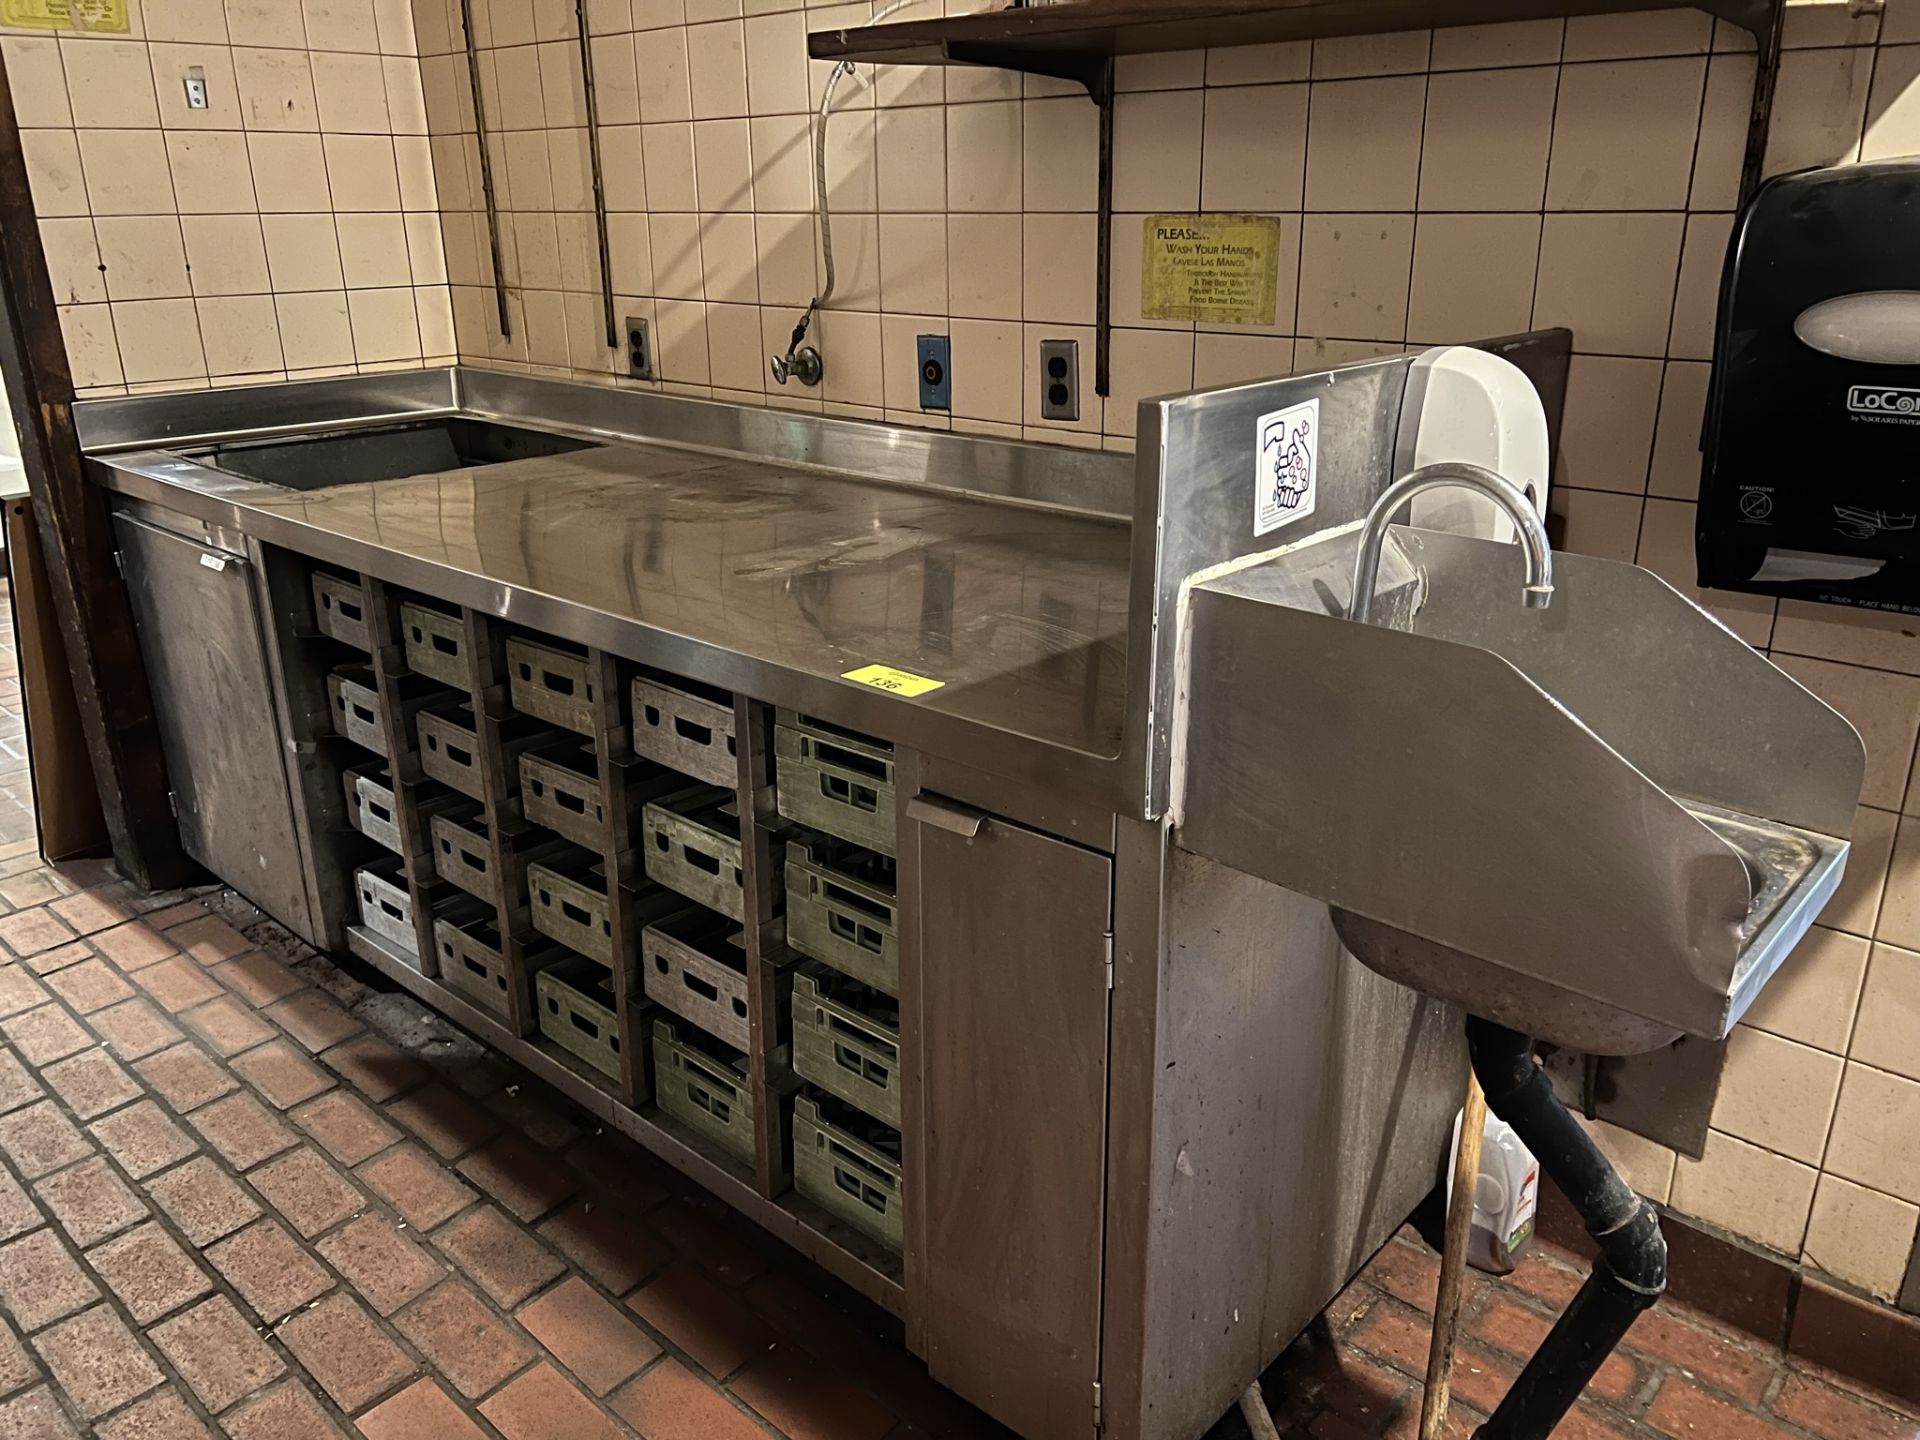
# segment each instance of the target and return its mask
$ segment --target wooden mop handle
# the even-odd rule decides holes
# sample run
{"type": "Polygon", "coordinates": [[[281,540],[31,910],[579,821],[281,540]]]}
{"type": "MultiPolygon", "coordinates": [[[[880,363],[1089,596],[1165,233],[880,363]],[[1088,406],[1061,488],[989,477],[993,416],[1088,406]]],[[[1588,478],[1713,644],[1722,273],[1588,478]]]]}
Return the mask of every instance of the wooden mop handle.
{"type": "Polygon", "coordinates": [[[1444,1236],[1419,1434],[1420,1440],[1441,1440],[1449,1407],[1452,1364],[1459,1325],[1464,1271],[1469,1245],[1486,1116],[1485,1098],[1475,1074],[1469,1069],[1444,1236]]]}

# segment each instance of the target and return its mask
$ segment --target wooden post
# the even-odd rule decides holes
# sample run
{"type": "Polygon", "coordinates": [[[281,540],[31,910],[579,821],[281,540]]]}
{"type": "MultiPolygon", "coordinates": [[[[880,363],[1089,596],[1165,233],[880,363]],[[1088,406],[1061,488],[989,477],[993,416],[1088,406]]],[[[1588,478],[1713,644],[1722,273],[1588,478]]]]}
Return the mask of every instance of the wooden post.
{"type": "Polygon", "coordinates": [[[0,370],[21,440],[21,452],[84,735],[117,868],[144,889],[163,889],[189,882],[200,874],[182,848],[159,733],[126,588],[117,570],[105,494],[87,483],[73,416],[73,382],[41,241],[4,63],[0,61],[0,343],[0,370]]]}
{"type": "Polygon", "coordinates": [[[1486,1115],[1485,1099],[1476,1076],[1469,1070],[1443,1244],[1419,1434],[1421,1440],[1441,1440],[1450,1403],[1451,1370],[1461,1311],[1463,1277],[1470,1237],[1486,1115]]]}

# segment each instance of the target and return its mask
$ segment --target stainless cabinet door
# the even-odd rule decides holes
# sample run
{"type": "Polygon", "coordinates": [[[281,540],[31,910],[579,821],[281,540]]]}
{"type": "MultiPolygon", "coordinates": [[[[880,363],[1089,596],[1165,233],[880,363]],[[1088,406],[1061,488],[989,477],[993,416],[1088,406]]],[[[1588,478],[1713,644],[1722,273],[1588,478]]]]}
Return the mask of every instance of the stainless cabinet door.
{"type": "MultiPolygon", "coordinates": [[[[920,1114],[924,1128],[920,1175],[908,1177],[908,1203],[919,1242],[910,1279],[931,1373],[1031,1440],[1085,1439],[1094,1429],[1101,1291],[1112,873],[1109,857],[990,816],[972,814],[956,828],[918,821],[920,1114]]],[[[908,810],[951,821],[955,813],[923,797],[908,810]]]]}
{"type": "Polygon", "coordinates": [[[252,576],[246,558],[118,513],[116,531],[184,847],[189,855],[270,914],[304,933],[309,929],[302,854],[297,838],[252,576]]]}

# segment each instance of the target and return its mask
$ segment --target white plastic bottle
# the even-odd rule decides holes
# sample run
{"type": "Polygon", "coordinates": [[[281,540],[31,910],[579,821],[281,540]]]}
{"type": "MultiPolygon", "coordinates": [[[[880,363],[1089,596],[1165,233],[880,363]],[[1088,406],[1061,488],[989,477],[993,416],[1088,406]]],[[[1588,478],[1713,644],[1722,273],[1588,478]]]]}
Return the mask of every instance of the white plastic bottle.
{"type": "MultiPolygon", "coordinates": [[[[1528,1148],[1507,1124],[1488,1111],[1476,1187],[1468,1261],[1474,1268],[1496,1275],[1512,1273],[1533,1238],[1538,1189],[1538,1164],[1528,1148]]],[[[1449,1155],[1457,1157],[1461,1114],[1456,1115],[1449,1155]]],[[[1454,1158],[1449,1158],[1447,1194],[1453,1193],[1454,1158]]]]}

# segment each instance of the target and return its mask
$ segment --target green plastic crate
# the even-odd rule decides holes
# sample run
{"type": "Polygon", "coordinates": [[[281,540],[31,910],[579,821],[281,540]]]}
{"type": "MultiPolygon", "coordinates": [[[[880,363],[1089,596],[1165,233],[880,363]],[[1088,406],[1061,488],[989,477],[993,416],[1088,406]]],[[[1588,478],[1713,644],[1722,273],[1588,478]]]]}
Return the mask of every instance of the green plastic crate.
{"type": "Polygon", "coordinates": [[[511,980],[508,965],[500,950],[497,926],[485,915],[464,926],[446,918],[436,919],[434,930],[440,981],[491,1013],[504,1017],[509,1013],[511,980]]]}
{"type": "Polygon", "coordinates": [[[605,1074],[617,1079],[621,1072],[621,1047],[611,968],[584,956],[570,956],[538,972],[535,979],[541,1033],[565,1050],[605,1074]]]}
{"type": "Polygon", "coordinates": [[[714,1042],[702,1045],[689,1032],[662,1018],[656,1018],[652,1025],[656,1101],[664,1112],[726,1153],[751,1167],[755,1160],[754,1105],[744,1057],[720,1053],[725,1049],[714,1042]]]}
{"type": "Polygon", "coordinates": [[[523,637],[512,637],[507,644],[510,696],[514,709],[579,733],[592,734],[595,729],[595,709],[599,700],[591,663],[588,656],[523,637]]]}
{"type": "Polygon", "coordinates": [[[898,1131],[827,1099],[802,1094],[795,1101],[793,1128],[795,1189],[825,1210],[898,1254],[903,1248],[903,1175],[898,1131]]]}
{"type": "Polygon", "coordinates": [[[780,711],[775,734],[775,760],[778,813],[796,822],[891,856],[896,853],[895,766],[892,746],[790,711],[780,711]]]}
{"type": "Polygon", "coordinates": [[[650,676],[637,676],[631,685],[632,741],[635,752],[694,778],[732,789],[739,781],[733,698],[729,693],[683,682],[671,684],[650,676]]]}
{"type": "Polygon", "coordinates": [[[612,923],[604,872],[599,866],[584,874],[568,873],[542,862],[528,867],[528,887],[532,923],[538,931],[574,951],[610,966],[613,960],[612,923]]]}
{"type": "Polygon", "coordinates": [[[348,578],[330,572],[316,570],[311,577],[316,628],[322,634],[363,651],[371,651],[372,645],[363,584],[358,578],[348,578]]]}
{"type": "Polygon", "coordinates": [[[825,963],[856,980],[897,997],[899,989],[898,913],[893,862],[845,842],[817,837],[787,845],[785,865],[787,931],[789,943],[802,954],[825,963]]]}
{"type": "Polygon", "coordinates": [[[795,977],[792,1007],[793,1065],[797,1074],[870,1116],[898,1128],[901,1116],[899,1002],[882,992],[849,979],[818,962],[803,967],[795,977]]]}
{"type": "Polygon", "coordinates": [[[463,618],[458,614],[450,614],[418,602],[408,601],[400,606],[406,662],[410,670],[460,690],[471,690],[472,682],[463,618]]]}
{"type": "Polygon", "coordinates": [[[649,803],[643,809],[643,837],[645,871],[652,880],[737,921],[745,919],[740,824],[731,793],[719,787],[701,785],[649,803]]]}
{"type": "Polygon", "coordinates": [[[691,905],[646,927],[641,939],[643,987],[648,999],[729,1045],[744,1050],[749,1043],[747,964],[740,925],[699,905],[691,905]]]}

